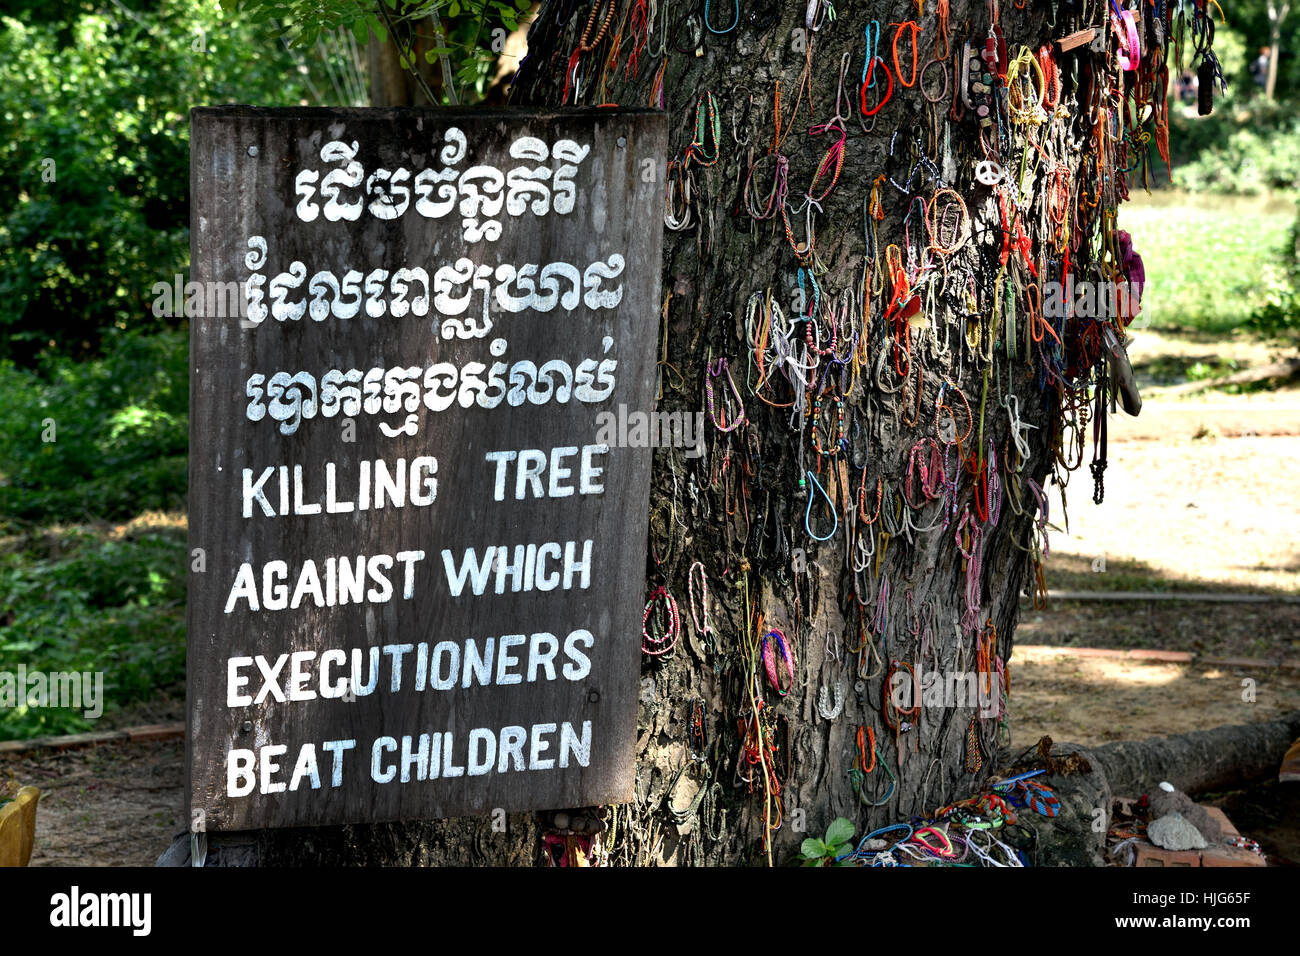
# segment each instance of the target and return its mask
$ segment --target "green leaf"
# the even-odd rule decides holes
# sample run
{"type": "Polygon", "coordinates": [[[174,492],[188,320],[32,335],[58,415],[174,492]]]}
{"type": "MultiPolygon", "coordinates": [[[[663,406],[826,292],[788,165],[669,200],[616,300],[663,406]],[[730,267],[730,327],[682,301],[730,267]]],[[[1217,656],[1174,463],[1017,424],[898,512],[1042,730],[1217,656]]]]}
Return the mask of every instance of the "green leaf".
{"type": "Polygon", "coordinates": [[[832,822],[826,831],[825,842],[833,846],[844,843],[850,840],[854,833],[854,824],[844,817],[839,817],[832,822]]]}
{"type": "Polygon", "coordinates": [[[815,838],[806,838],[801,845],[801,855],[803,859],[816,860],[821,859],[824,855],[823,851],[825,847],[822,841],[815,838]]]}

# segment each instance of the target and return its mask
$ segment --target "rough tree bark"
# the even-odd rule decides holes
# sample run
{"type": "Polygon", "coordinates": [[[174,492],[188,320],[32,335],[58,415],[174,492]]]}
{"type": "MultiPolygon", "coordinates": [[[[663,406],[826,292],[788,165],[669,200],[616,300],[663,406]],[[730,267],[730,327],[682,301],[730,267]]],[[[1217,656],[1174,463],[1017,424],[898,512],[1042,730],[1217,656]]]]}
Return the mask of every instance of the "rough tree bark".
{"type": "MultiPolygon", "coordinates": [[[[940,9],[947,5],[951,50],[941,60],[950,75],[967,38],[981,48],[990,26],[986,0],[880,2],[865,13],[845,7],[809,31],[803,0],[710,3],[706,31],[686,17],[687,4],[661,1],[648,47],[632,55],[647,4],[617,0],[551,0],[539,13],[512,97],[517,103],[645,106],[662,97],[675,131],[673,161],[692,152],[692,226],[669,234],[664,254],[663,411],[705,412],[707,368],[726,357],[744,403],[746,425],[723,434],[705,414],[705,455],[669,447],[656,454],[647,588],[664,585],[679,603],[685,635],[671,654],[644,658],[636,803],[603,811],[611,863],[746,864],[790,862],[804,837],[820,833],[837,815],[853,819],[858,834],[976,792],[1007,750],[1006,725],[967,706],[923,706],[913,728],[895,733],[884,720],[892,661],[909,662],[917,671],[975,672],[981,638],[996,642],[984,662],[999,685],[1041,528],[1036,489],[1082,462],[1088,403],[1078,399],[1064,435],[1061,389],[1046,386],[1026,321],[1008,328],[1006,298],[1022,313],[1028,273],[1016,254],[1000,269],[1004,230],[996,192],[976,180],[980,127],[974,111],[953,104],[954,77],[937,106],[925,102],[945,85],[933,58],[940,9]],[[832,181],[829,173],[808,187],[836,133],[809,129],[844,114],[844,164],[832,193],[812,204],[816,259],[801,259],[817,277],[816,326],[825,349],[833,309],[844,305],[836,352],[845,356],[858,335],[864,368],[844,375],[847,447],[830,459],[813,446],[812,423],[752,394],[760,375],[745,318],[752,294],[769,291],[795,329],[789,347],[801,348],[812,285],[800,299],[796,245],[807,241],[808,192],[817,198],[832,181]],[[946,262],[953,281],[926,294],[930,327],[892,315],[886,247],[925,258],[921,206],[946,187],[963,197],[974,233],[946,262]],[[948,448],[944,496],[915,511],[900,498],[914,447],[931,438],[940,450],[955,436],[976,470],[996,450],[1000,521],[980,521],[974,473],[948,448]],[[881,22],[879,51],[895,89],[873,121],[862,117],[863,29],[870,18],[881,22]],[[788,161],[789,240],[780,215],[758,222],[744,211],[741,193],[754,163],[753,202],[762,213],[776,169],[774,109],[780,83],[780,151],[788,161]],[[783,632],[793,655],[794,685],[784,696],[770,685],[758,649],[774,627],[783,632]],[[892,23],[919,21],[917,86],[896,82],[892,23]],[[983,533],[969,614],[960,525],[967,514],[983,533]],[[879,755],[858,793],[853,775],[859,729],[875,733],[879,755]],[[699,599],[699,561],[708,582],[711,635],[692,625],[691,592],[699,599]],[[837,532],[823,544],[809,536],[804,517],[822,537],[833,517],[807,472],[835,497],[837,532]],[[998,342],[991,363],[966,341],[977,330],[998,342]],[[845,702],[834,720],[820,713],[819,691],[833,707],[838,682],[845,702]],[[696,701],[702,704],[707,746],[694,734],[696,701]],[[833,478],[845,464],[852,494],[841,495],[833,478]],[[1014,437],[1008,395],[1015,395],[1022,430],[1014,437]],[[711,143],[711,101],[722,142],[711,143]],[[884,218],[868,215],[874,188],[884,218]],[[877,232],[871,257],[864,222],[877,232]],[[842,68],[845,109],[836,110],[842,68]],[[877,509],[877,482],[890,489],[877,509]],[[883,801],[890,773],[898,784],[883,801]]],[[[245,842],[246,855],[263,863],[534,864],[547,813],[511,817],[503,835],[481,819],[261,834],[245,842]]],[[[1116,181],[1101,184],[1089,152],[1093,123],[1079,107],[1075,62],[1093,56],[1086,46],[1061,58],[1060,113],[1041,140],[1054,156],[1023,174],[1021,208],[1038,268],[1054,253],[1044,238],[1049,174],[1066,177],[1071,212],[1083,193],[1113,203],[1116,181]]],[[[1050,26],[1048,6],[1037,2],[1000,11],[1011,57],[1079,28],[1079,3],[1064,4],[1050,26]]],[[[1075,362],[1068,328],[1065,371],[1082,397],[1092,363],[1075,362]]],[[[793,402],[787,375],[768,367],[767,401],[793,402]]],[[[819,411],[822,448],[834,447],[835,396],[819,411]]],[[[1071,252],[1080,277],[1097,264],[1092,235],[1071,252]]],[[[714,379],[714,409],[736,417],[725,374],[714,379]]],[[[910,31],[897,44],[904,76],[911,67],[910,31]]],[[[825,381],[826,357],[815,375],[814,389],[825,381]]],[[[911,500],[924,501],[918,474],[911,500]]],[[[1019,167],[1024,146],[1005,158],[1019,167]]]]}
{"type": "MultiPolygon", "coordinates": [[[[901,749],[883,719],[886,673],[894,659],[944,671],[975,671],[977,633],[962,627],[964,572],[955,527],[976,493],[968,476],[959,477],[956,518],[944,524],[937,501],[908,518],[934,531],[874,540],[885,561],[855,576],[841,512],[838,533],[824,545],[811,540],[804,521],[808,495],[797,479],[820,458],[785,409],[769,407],[749,392],[757,375],[744,322],[750,295],[769,290],[788,316],[799,308],[798,261],[780,217],[757,223],[739,206],[749,166],[764,156],[777,133],[772,115],[779,81],[791,209],[823,191],[831,177],[808,187],[834,135],[807,135],[834,117],[842,61],[847,135],[843,169],[833,192],[814,209],[822,300],[861,289],[864,272],[864,205],[882,174],[898,183],[879,183],[884,215],[878,229],[868,360],[875,371],[889,284],[879,285],[889,243],[907,249],[903,221],[912,198],[955,187],[978,222],[960,266],[973,272],[986,318],[1002,233],[990,191],[974,182],[979,127],[973,114],[952,123],[949,98],[935,107],[900,83],[873,123],[862,123],[860,93],[866,20],[880,19],[882,61],[894,72],[891,24],[916,18],[916,2],[883,3],[807,30],[806,3],[742,4],[739,29],[722,36],[690,28],[681,5],[669,5],[666,42],[659,25],[632,75],[627,46],[602,81],[595,79],[613,44],[633,30],[633,15],[618,5],[603,42],[579,58],[579,96],[569,87],[567,103],[655,105],[654,89],[661,84],[680,159],[696,135],[699,105],[708,124],[706,92],[713,95],[723,132],[718,163],[695,170],[695,226],[670,234],[662,284],[668,291],[663,409],[693,412],[706,408],[706,363],[726,356],[742,392],[749,425],[727,436],[709,423],[707,455],[693,461],[680,449],[659,451],[656,465],[649,586],[666,585],[687,614],[690,568],[701,561],[709,579],[715,635],[710,643],[691,631],[681,652],[645,663],[637,804],[631,815],[635,839],[615,846],[614,859],[625,862],[755,863],[765,861],[764,823],[778,814],[777,800],[736,781],[743,750],[738,722],[752,711],[748,677],[756,671],[770,710],[778,714],[776,767],[785,824],[773,833],[771,859],[786,863],[802,841],[842,814],[865,830],[940,806],[977,789],[998,761],[997,720],[977,721],[982,753],[979,773],[966,769],[971,708],[922,708],[919,728],[903,732],[901,749]],[[713,747],[709,754],[709,797],[686,828],[674,825],[667,804],[688,805],[694,785],[672,781],[691,756],[690,707],[703,698],[713,747]],[[782,699],[753,662],[757,610],[793,643],[797,685],[782,699]],[[859,726],[875,730],[881,757],[865,788],[883,797],[882,761],[898,774],[897,788],[883,807],[865,807],[850,780],[859,726]],[[883,661],[852,652],[865,619],[872,649],[883,645],[876,621],[883,580],[889,580],[883,661]],[[834,721],[819,715],[818,694],[826,684],[833,710],[835,674],[844,679],[845,707],[834,721]],[[942,183],[916,164],[922,154],[935,160],[942,183]],[[667,67],[650,55],[667,42],[667,67]],[[922,661],[921,636],[933,640],[922,661]]],[[[848,391],[850,483],[856,497],[864,457],[869,515],[878,477],[898,488],[914,444],[936,434],[936,405],[945,382],[958,384],[971,405],[974,427],[1005,461],[1013,456],[1009,419],[991,384],[981,427],[980,408],[985,366],[960,344],[961,320],[945,300],[934,317],[952,339],[946,360],[926,355],[919,416],[915,411],[915,377],[904,383],[893,369],[848,391]]],[[[1031,510],[1019,516],[1004,504],[1001,523],[985,529],[978,615],[997,630],[997,656],[1007,659],[1029,561],[1031,510]]],[[[516,82],[517,100],[563,102],[570,54],[601,29],[605,6],[579,3],[546,7],[530,32],[529,55],[516,82]]],[[[1008,383],[1005,354],[997,353],[1002,394],[1013,388],[1032,451],[1019,482],[1044,484],[1059,415],[1056,391],[1040,389],[1022,360],[1008,383]]],[[[1050,32],[1040,4],[1036,11],[1001,11],[1008,42],[1036,49],[1065,30],[1050,32]]],[[[949,13],[953,48],[988,35],[988,4],[953,0],[949,13]]],[[[939,5],[926,3],[919,43],[921,65],[933,56],[939,5]]],[[[776,167],[769,159],[756,170],[754,192],[761,212],[776,167]]],[[[732,21],[734,7],[716,2],[708,10],[714,30],[732,21]]],[[[811,530],[823,536],[830,520],[816,497],[811,530]]],[[[905,31],[898,47],[904,75],[910,74],[910,39],[905,31]]],[[[803,210],[790,216],[796,242],[805,241],[803,210]]],[[[926,71],[931,96],[943,87],[939,66],[926,71]]],[[[727,387],[715,379],[715,405],[727,387]]]]}

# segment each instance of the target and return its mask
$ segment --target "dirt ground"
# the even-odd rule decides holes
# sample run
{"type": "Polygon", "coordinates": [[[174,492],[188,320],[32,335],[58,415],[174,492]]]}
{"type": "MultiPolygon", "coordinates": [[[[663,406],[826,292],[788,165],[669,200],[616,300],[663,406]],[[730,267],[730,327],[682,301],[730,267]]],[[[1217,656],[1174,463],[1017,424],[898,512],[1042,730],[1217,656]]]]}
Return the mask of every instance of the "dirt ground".
{"type": "MultiPolygon", "coordinates": [[[[1204,592],[1266,596],[1270,603],[1212,603],[1181,601],[1056,601],[1045,611],[1034,611],[1026,601],[1010,666],[1013,740],[1026,747],[1043,735],[1087,745],[1269,719],[1300,707],[1300,672],[1278,668],[1156,663],[1060,655],[1068,647],[1159,648],[1221,658],[1300,659],[1300,507],[1294,483],[1300,472],[1300,401],[1293,392],[1259,396],[1212,396],[1208,401],[1150,404],[1139,421],[1114,420],[1105,505],[1093,506],[1085,468],[1069,489],[1068,536],[1058,500],[1052,502],[1052,521],[1063,529],[1053,536],[1048,568],[1049,587],[1069,591],[1204,592]]],[[[33,865],[150,865],[183,829],[183,742],[178,740],[37,753],[0,765],[0,771],[43,789],[33,865]]],[[[1268,785],[1215,798],[1245,835],[1258,839],[1278,862],[1300,859],[1300,794],[1295,786],[1268,785]]],[[[170,701],[116,721],[142,724],[180,717],[178,702],[170,701]]]]}
{"type": "Polygon", "coordinates": [[[177,834],[187,829],[183,816],[184,794],[184,742],[179,740],[105,745],[85,749],[39,752],[6,761],[2,771],[42,790],[31,866],[152,866],[177,834]]]}
{"type": "Polygon", "coordinates": [[[1087,745],[1182,733],[1227,725],[1268,721],[1300,709],[1300,674],[1268,669],[1232,668],[1072,657],[1055,654],[1056,648],[1020,647],[1013,652],[1010,669],[1013,745],[1027,748],[1046,733],[1055,740],[1087,745]]]}
{"type": "MultiPolygon", "coordinates": [[[[1046,733],[1058,741],[1092,745],[1270,719],[1300,708],[1300,673],[1267,670],[1071,657],[1056,652],[1069,649],[1023,644],[1014,651],[1010,665],[1013,747],[1029,746],[1046,733]]],[[[7,763],[3,770],[42,789],[33,866],[90,865],[151,865],[177,834],[184,831],[184,748],[182,740],[143,743],[117,743],[79,750],[38,752],[7,763]]],[[[1262,842],[1271,857],[1300,860],[1300,814],[1286,810],[1294,803],[1300,811],[1300,786],[1226,795],[1210,802],[1222,805],[1243,833],[1262,842]]]]}

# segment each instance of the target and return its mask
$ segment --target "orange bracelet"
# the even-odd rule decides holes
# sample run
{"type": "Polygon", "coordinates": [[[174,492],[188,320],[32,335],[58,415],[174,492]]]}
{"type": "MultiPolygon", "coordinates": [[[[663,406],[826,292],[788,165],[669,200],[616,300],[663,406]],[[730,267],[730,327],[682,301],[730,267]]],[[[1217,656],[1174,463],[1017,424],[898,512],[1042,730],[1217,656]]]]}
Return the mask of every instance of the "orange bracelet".
{"type": "Polygon", "coordinates": [[[859,766],[863,773],[868,774],[873,771],[876,763],[876,752],[874,728],[860,725],[857,732],[857,746],[859,753],[859,766]],[[868,765],[866,756],[868,752],[864,744],[864,728],[870,745],[870,764],[868,765]]]}
{"type": "Polygon", "coordinates": [[[917,83],[919,62],[918,49],[918,37],[922,27],[915,21],[911,20],[896,24],[898,28],[895,33],[892,46],[894,67],[899,83],[906,88],[910,88],[917,83]],[[911,79],[907,81],[904,80],[898,56],[898,40],[903,31],[910,28],[912,32],[911,37],[912,43],[913,65],[911,79]]]}

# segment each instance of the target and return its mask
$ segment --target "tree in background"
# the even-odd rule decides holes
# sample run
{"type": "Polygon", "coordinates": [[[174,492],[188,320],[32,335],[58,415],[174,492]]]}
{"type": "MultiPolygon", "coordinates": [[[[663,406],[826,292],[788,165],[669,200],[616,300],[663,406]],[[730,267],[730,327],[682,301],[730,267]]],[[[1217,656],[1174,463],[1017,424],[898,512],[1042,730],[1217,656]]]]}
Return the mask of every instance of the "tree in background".
{"type": "Polygon", "coordinates": [[[294,46],[311,45],[325,30],[350,30],[368,49],[369,105],[378,107],[399,106],[457,105],[481,98],[496,62],[504,52],[508,35],[516,30],[533,0],[268,0],[226,0],[230,9],[254,21],[281,23],[286,42],[294,46]]]}
{"type": "MultiPolygon", "coordinates": [[[[1232,26],[1245,39],[1250,61],[1254,60],[1261,48],[1267,49],[1269,62],[1259,88],[1270,99],[1291,97],[1300,82],[1300,65],[1291,53],[1296,47],[1300,23],[1289,16],[1292,12],[1292,0],[1241,0],[1230,5],[1224,4],[1232,26]]],[[[1249,77],[1242,75],[1239,79],[1246,81],[1249,77]]]]}
{"type": "Polygon", "coordinates": [[[1271,99],[1275,97],[1283,27],[1290,11],[1290,0],[1280,3],[1275,0],[1268,1],[1269,34],[1269,60],[1267,74],[1264,88],[1266,96],[1271,99]]]}

